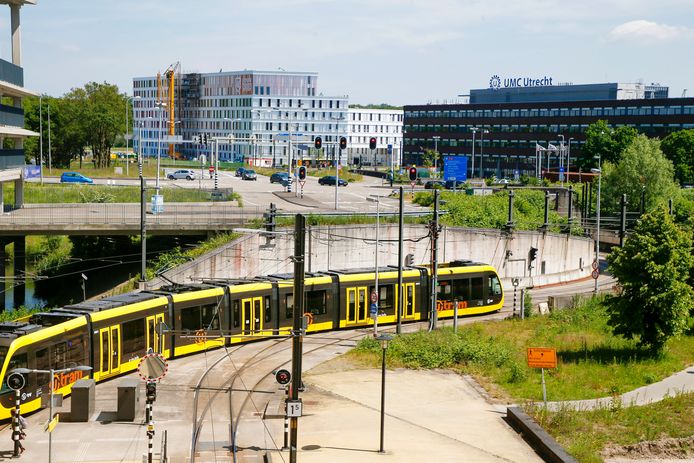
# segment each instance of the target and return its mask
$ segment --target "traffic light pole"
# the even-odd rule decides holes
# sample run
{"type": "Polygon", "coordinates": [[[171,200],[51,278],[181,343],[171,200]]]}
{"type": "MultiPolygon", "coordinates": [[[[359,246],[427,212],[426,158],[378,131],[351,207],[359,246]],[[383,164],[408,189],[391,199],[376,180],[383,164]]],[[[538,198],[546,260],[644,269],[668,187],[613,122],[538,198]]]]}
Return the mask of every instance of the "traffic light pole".
{"type": "Polygon", "coordinates": [[[153,440],[155,432],[154,431],[153,412],[152,408],[153,400],[150,396],[150,392],[149,390],[151,387],[156,388],[156,382],[146,382],[146,392],[147,396],[146,401],[146,418],[147,426],[148,448],[147,463],[152,463],[153,459],[153,440]]]}
{"type": "Polygon", "coordinates": [[[403,289],[403,263],[404,255],[403,242],[404,208],[404,190],[402,186],[399,187],[399,229],[398,252],[398,297],[398,305],[396,333],[401,335],[401,320],[403,312],[404,303],[403,302],[404,293],[403,289]]]}
{"type": "MultiPolygon", "coordinates": [[[[302,355],[302,344],[303,340],[302,321],[304,310],[304,302],[303,298],[304,290],[305,231],[305,217],[297,213],[295,223],[294,281],[294,303],[293,324],[292,337],[293,335],[292,354],[292,379],[290,391],[290,402],[295,403],[299,403],[299,389],[301,385],[302,355]]],[[[298,433],[298,416],[291,416],[290,425],[290,463],[296,463],[297,459],[298,433]]]]}
{"type": "Polygon", "coordinates": [[[430,321],[430,331],[436,329],[437,321],[437,282],[438,260],[438,234],[439,198],[438,189],[434,189],[434,212],[431,230],[431,273],[431,298],[430,321]]]}
{"type": "Polygon", "coordinates": [[[15,412],[12,421],[12,438],[14,442],[13,457],[20,457],[20,436],[21,432],[19,423],[20,415],[21,391],[20,389],[15,389],[15,412]]]}
{"type": "Polygon", "coordinates": [[[335,166],[336,170],[336,174],[335,195],[335,208],[336,212],[338,210],[339,202],[338,198],[339,194],[339,170],[341,155],[342,148],[338,147],[334,148],[338,150],[338,158],[335,166]]]}

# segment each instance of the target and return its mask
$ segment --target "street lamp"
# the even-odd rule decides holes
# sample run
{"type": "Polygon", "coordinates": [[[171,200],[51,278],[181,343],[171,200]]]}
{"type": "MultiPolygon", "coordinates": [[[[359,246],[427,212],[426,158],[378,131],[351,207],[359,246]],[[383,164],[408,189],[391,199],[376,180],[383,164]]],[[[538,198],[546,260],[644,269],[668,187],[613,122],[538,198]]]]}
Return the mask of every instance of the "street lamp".
{"type": "Polygon", "coordinates": [[[374,320],[374,336],[378,336],[378,303],[380,298],[379,293],[379,278],[378,255],[379,248],[380,214],[380,200],[381,196],[373,195],[366,197],[367,201],[376,203],[377,220],[376,235],[375,265],[375,288],[374,292],[376,296],[376,300],[372,302],[375,306],[375,310],[376,314],[374,320]]]}
{"type": "MultiPolygon", "coordinates": [[[[128,138],[129,127],[128,114],[128,108],[129,104],[132,100],[142,98],[138,95],[134,95],[136,96],[131,96],[126,98],[125,113],[126,127],[125,134],[126,148],[125,152],[126,158],[126,176],[130,176],[129,175],[128,138]]],[[[134,103],[132,107],[133,115],[133,120],[135,119],[134,114],[134,103]]]]}
{"type": "Polygon", "coordinates": [[[435,146],[434,152],[435,150],[434,157],[434,169],[435,177],[438,178],[437,162],[438,154],[438,141],[439,141],[441,137],[439,136],[433,136],[433,138],[435,146]]]}
{"type": "MultiPolygon", "coordinates": [[[[76,371],[91,371],[93,367],[81,365],[76,367],[56,370],[55,369],[43,370],[38,369],[18,368],[12,371],[23,375],[31,373],[42,374],[50,374],[49,393],[50,393],[49,400],[49,422],[53,420],[53,404],[54,382],[54,374],[66,373],[76,371]]],[[[48,440],[49,444],[48,457],[48,463],[51,463],[52,459],[52,432],[49,432],[48,440]]]]}
{"type": "Polygon", "coordinates": [[[565,138],[563,134],[558,134],[559,137],[561,137],[560,146],[559,166],[559,170],[558,174],[561,178],[561,183],[563,187],[563,181],[562,170],[564,163],[563,158],[564,160],[564,148],[565,138]]]}
{"type": "Polygon", "coordinates": [[[155,106],[159,113],[158,136],[157,158],[156,173],[156,182],[155,187],[156,195],[159,196],[160,186],[160,165],[161,151],[162,131],[162,127],[163,115],[164,107],[166,107],[166,103],[162,102],[158,102],[155,106]]]}
{"type": "Polygon", "coordinates": [[[385,383],[386,361],[386,351],[388,346],[388,342],[392,340],[393,336],[384,332],[375,338],[381,343],[382,351],[381,392],[381,403],[380,426],[380,444],[379,453],[384,453],[384,420],[385,412],[384,414],[385,400],[385,383]]]}
{"type": "Polygon", "coordinates": [[[570,177],[569,173],[570,169],[570,155],[571,141],[575,138],[571,137],[570,137],[567,142],[567,160],[566,167],[567,181],[571,182],[570,181],[570,177]]]}
{"type": "Polygon", "coordinates": [[[476,132],[480,129],[477,127],[473,127],[469,130],[471,130],[473,135],[472,138],[472,152],[471,173],[471,178],[474,177],[474,173],[475,153],[475,136],[476,132]]]}
{"type": "Polygon", "coordinates": [[[480,178],[483,178],[483,138],[484,134],[488,134],[490,130],[483,129],[485,130],[481,130],[480,149],[480,166],[479,170],[480,174],[480,178]]]}
{"type": "MultiPolygon", "coordinates": [[[[600,208],[601,186],[601,158],[598,152],[598,168],[592,168],[591,172],[598,175],[598,190],[596,204],[597,222],[596,231],[595,260],[597,267],[595,270],[599,272],[599,254],[600,232],[600,208]]],[[[598,294],[598,278],[594,278],[594,294],[598,294]]]]}

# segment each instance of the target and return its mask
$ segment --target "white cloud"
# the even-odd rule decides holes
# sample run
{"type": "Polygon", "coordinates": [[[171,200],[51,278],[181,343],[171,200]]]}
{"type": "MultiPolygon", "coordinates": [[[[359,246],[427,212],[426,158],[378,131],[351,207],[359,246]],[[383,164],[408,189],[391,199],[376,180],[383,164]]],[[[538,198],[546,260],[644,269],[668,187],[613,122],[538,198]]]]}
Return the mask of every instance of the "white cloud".
{"type": "Polygon", "coordinates": [[[661,24],[645,20],[634,20],[622,24],[612,29],[609,34],[609,38],[613,40],[629,40],[652,41],[667,41],[682,38],[687,38],[694,37],[694,30],[683,26],[673,26],[665,24],[661,24]]]}

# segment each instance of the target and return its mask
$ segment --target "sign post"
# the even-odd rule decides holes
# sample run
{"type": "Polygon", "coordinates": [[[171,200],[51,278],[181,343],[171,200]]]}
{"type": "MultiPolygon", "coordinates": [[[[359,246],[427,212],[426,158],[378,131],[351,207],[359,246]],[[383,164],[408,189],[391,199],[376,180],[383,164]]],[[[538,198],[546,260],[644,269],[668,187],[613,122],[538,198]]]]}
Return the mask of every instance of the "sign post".
{"type": "Polygon", "coordinates": [[[161,380],[166,374],[168,370],[168,365],[163,355],[156,353],[149,353],[142,358],[139,363],[137,369],[140,376],[145,383],[146,395],[146,416],[148,444],[148,453],[147,462],[152,463],[153,453],[153,438],[155,433],[152,409],[153,402],[156,400],[156,387],[157,381],[161,380]]]}
{"type": "Polygon", "coordinates": [[[527,348],[527,360],[529,368],[540,368],[541,370],[542,391],[543,397],[543,401],[546,408],[547,404],[546,387],[544,373],[544,369],[547,368],[555,369],[557,365],[556,349],[552,348],[527,348]]]}

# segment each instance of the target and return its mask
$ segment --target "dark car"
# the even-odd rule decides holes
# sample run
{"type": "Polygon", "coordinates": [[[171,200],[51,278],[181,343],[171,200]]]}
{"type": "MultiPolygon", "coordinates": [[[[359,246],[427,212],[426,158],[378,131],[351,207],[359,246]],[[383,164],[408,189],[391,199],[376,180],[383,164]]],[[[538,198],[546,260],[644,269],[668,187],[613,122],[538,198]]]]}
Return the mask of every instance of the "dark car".
{"type": "Polygon", "coordinates": [[[347,186],[348,182],[342,179],[338,180],[336,176],[328,175],[330,176],[325,176],[320,178],[318,181],[319,185],[335,185],[337,180],[338,183],[339,181],[339,186],[347,186]]]}
{"type": "Polygon", "coordinates": [[[63,183],[83,183],[92,184],[93,180],[79,173],[75,172],[65,172],[61,175],[60,182],[63,183]]]}
{"type": "Polygon", "coordinates": [[[256,181],[257,179],[257,175],[255,171],[246,169],[243,173],[242,176],[242,180],[252,180],[256,181]]]}
{"type": "Polygon", "coordinates": [[[430,180],[425,183],[424,188],[427,189],[433,189],[437,187],[440,188],[444,188],[446,183],[446,182],[439,180],[430,180]]]}
{"type": "Polygon", "coordinates": [[[237,177],[242,177],[244,172],[247,170],[243,167],[240,167],[236,170],[235,175],[237,177]]]}
{"type": "Polygon", "coordinates": [[[289,175],[287,172],[274,172],[270,177],[270,183],[278,183],[282,184],[288,179],[289,175]]]}

